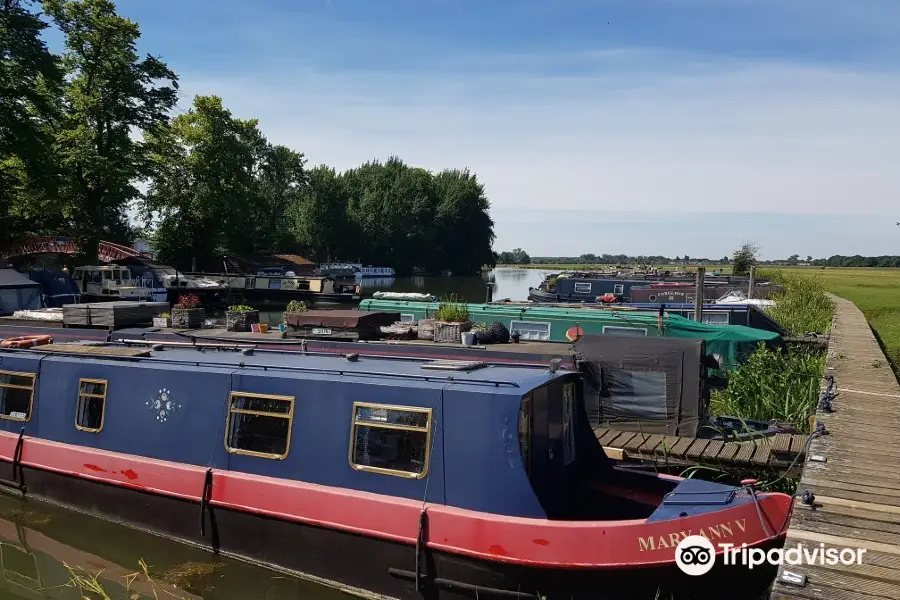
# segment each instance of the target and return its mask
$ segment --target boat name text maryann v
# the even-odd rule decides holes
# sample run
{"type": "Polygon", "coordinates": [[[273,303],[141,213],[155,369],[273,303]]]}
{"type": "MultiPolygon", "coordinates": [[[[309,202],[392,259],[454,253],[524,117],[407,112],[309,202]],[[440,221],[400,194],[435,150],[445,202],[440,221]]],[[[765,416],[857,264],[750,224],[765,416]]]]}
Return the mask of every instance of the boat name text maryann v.
{"type": "Polygon", "coordinates": [[[666,535],[659,536],[639,537],[639,550],[641,551],[666,549],[675,548],[678,544],[680,540],[691,535],[699,535],[705,537],[710,540],[722,539],[734,537],[735,531],[742,532],[746,532],[746,518],[701,528],[696,534],[691,530],[670,533],[666,535]]]}

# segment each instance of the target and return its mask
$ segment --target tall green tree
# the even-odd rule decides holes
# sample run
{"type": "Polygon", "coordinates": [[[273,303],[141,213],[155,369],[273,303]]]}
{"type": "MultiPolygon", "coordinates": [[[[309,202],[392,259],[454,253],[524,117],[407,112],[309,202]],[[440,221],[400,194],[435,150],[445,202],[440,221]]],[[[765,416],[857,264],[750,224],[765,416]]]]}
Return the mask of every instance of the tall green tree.
{"type": "Polygon", "coordinates": [[[332,167],[321,165],[308,172],[308,185],[303,188],[293,212],[293,231],[297,242],[309,252],[309,257],[324,262],[344,257],[354,250],[348,213],[348,190],[345,182],[332,167]]]}
{"type": "Polygon", "coordinates": [[[300,199],[301,191],[309,185],[309,175],[305,169],[305,156],[282,145],[268,146],[264,148],[257,175],[259,216],[256,222],[256,243],[258,251],[284,251],[292,248],[295,241],[292,229],[293,223],[292,217],[296,212],[296,206],[300,199]]]}
{"type": "Polygon", "coordinates": [[[145,216],[162,218],[155,233],[155,242],[161,259],[184,268],[219,269],[221,255],[241,255],[290,249],[295,242],[289,218],[307,180],[303,155],[282,146],[271,146],[260,132],[257,119],[236,119],[217,96],[197,96],[190,111],[173,119],[170,127],[156,130],[149,137],[153,153],[153,173],[143,207],[145,216]]]}
{"type": "Polygon", "coordinates": [[[744,242],[740,248],[734,252],[731,262],[732,266],[732,271],[734,275],[746,275],[750,273],[750,268],[756,264],[759,248],[757,245],[751,242],[744,242]]]}
{"type": "Polygon", "coordinates": [[[47,126],[55,112],[58,87],[62,80],[57,58],[48,49],[41,37],[43,30],[48,26],[32,8],[31,0],[0,0],[0,242],[18,236],[36,233],[54,219],[52,214],[44,214],[44,219],[30,218],[29,207],[40,203],[29,201],[52,193],[53,183],[53,162],[51,154],[51,138],[47,126]]]}
{"type": "Polygon", "coordinates": [[[489,214],[490,203],[485,193],[484,186],[477,180],[477,176],[467,170],[452,169],[441,172],[435,178],[435,183],[440,202],[436,215],[436,245],[442,249],[444,268],[449,268],[456,274],[465,274],[477,272],[483,265],[490,264],[493,259],[492,247],[495,236],[493,229],[494,223],[489,214]]]}
{"type": "Polygon", "coordinates": [[[145,142],[133,134],[146,134],[167,125],[169,112],[177,102],[177,77],[159,57],[137,55],[136,43],[140,36],[138,24],[117,14],[115,5],[108,0],[44,0],[44,7],[64,36],[66,49],[62,62],[66,78],[62,99],[62,114],[53,128],[56,155],[60,170],[58,209],[68,220],[86,262],[96,260],[99,241],[102,237],[120,238],[127,233],[126,208],[141,195],[135,184],[150,174],[150,152],[145,142]]]}
{"type": "Polygon", "coordinates": [[[197,96],[189,111],[174,118],[170,127],[153,131],[149,137],[153,151],[153,172],[144,207],[145,214],[158,213],[162,220],[156,233],[156,245],[161,259],[181,267],[204,268],[216,263],[221,253],[245,253],[252,250],[252,235],[245,235],[259,213],[254,180],[257,159],[266,143],[257,127],[257,121],[236,119],[223,105],[221,98],[214,96],[197,96]]]}

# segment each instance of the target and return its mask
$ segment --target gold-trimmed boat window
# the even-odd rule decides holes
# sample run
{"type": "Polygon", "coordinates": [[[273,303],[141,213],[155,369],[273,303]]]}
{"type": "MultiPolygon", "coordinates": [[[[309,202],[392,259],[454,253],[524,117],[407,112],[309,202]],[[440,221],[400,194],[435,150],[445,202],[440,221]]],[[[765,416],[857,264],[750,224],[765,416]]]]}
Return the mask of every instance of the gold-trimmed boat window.
{"type": "Polygon", "coordinates": [[[229,399],[229,409],[226,427],[225,445],[228,452],[278,460],[285,458],[289,451],[295,400],[293,396],[269,395],[245,392],[231,392],[229,399]]]}
{"type": "Polygon", "coordinates": [[[75,425],[77,430],[98,433],[103,429],[106,399],[108,386],[108,380],[79,378],[75,425]]]}
{"type": "Polygon", "coordinates": [[[414,479],[424,478],[428,473],[430,458],[432,408],[388,405],[354,402],[353,407],[349,459],[351,467],[357,470],[414,479]]]}
{"type": "Polygon", "coordinates": [[[9,420],[26,422],[31,420],[36,375],[32,373],[7,371],[0,371],[0,418],[9,420]]]}

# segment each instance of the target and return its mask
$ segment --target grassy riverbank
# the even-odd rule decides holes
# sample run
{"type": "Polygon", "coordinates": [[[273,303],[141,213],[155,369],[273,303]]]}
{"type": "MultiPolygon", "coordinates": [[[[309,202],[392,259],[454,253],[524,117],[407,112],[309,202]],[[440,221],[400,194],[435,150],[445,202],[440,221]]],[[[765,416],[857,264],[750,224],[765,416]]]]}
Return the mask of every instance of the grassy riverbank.
{"type": "Polygon", "coordinates": [[[827,290],[855,303],[865,315],[869,323],[879,338],[888,357],[891,361],[896,372],[900,363],[900,269],[888,268],[780,268],[779,271],[787,274],[818,278],[827,290]]]}

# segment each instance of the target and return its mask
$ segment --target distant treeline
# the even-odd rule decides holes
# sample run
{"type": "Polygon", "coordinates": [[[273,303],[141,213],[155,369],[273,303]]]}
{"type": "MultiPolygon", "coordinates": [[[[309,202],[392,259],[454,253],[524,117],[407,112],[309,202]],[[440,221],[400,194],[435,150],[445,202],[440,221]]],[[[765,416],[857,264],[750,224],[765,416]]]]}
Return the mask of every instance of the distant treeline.
{"type": "Polygon", "coordinates": [[[859,255],[849,256],[834,255],[826,259],[815,259],[810,263],[815,266],[846,267],[900,267],[900,256],[885,255],[885,256],[868,257],[859,255]]]}
{"type": "MultiPolygon", "coordinates": [[[[692,257],[687,255],[674,257],[658,256],[641,256],[601,254],[585,254],[575,257],[531,257],[523,250],[518,248],[512,251],[504,251],[495,255],[495,259],[498,264],[567,265],[655,265],[667,266],[676,265],[723,265],[732,263],[732,258],[726,256],[716,259],[692,257]]],[[[828,258],[816,259],[808,255],[804,261],[799,255],[793,255],[785,259],[770,260],[766,261],[755,259],[754,264],[763,265],[853,267],[900,267],[900,256],[884,256],[868,257],[859,255],[849,256],[835,255],[828,258]]]]}
{"type": "Polygon", "coordinates": [[[687,265],[708,264],[722,264],[729,263],[731,259],[726,256],[719,259],[700,258],[685,256],[677,256],[673,258],[659,255],[647,256],[639,256],[603,254],[599,255],[591,254],[585,254],[575,257],[531,257],[523,250],[518,248],[510,252],[506,251],[496,254],[496,263],[501,264],[528,264],[589,265],[593,264],[612,265],[627,265],[631,264],[654,265],[666,265],[683,264],[687,265]]]}
{"type": "Polygon", "coordinates": [[[384,163],[372,161],[340,174],[325,165],[308,170],[304,153],[267,141],[255,119],[236,119],[217,96],[196,96],[189,111],[178,111],[178,75],[155,55],[138,55],[139,25],[120,15],[110,0],[6,0],[0,3],[0,243],[35,235],[75,236],[82,254],[75,262],[95,262],[100,239],[129,244],[137,237],[149,237],[160,259],[182,269],[221,270],[223,255],[295,253],[321,260],[357,261],[409,272],[413,267],[471,273],[492,262],[493,225],[483,187],[469,171],[449,170],[436,174],[406,165],[394,156],[384,163]],[[51,51],[44,40],[48,30],[65,44],[60,54],[51,51]],[[144,227],[135,226],[133,215],[143,216],[144,227]]]}

